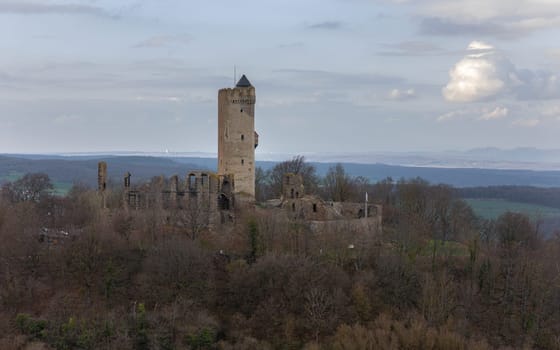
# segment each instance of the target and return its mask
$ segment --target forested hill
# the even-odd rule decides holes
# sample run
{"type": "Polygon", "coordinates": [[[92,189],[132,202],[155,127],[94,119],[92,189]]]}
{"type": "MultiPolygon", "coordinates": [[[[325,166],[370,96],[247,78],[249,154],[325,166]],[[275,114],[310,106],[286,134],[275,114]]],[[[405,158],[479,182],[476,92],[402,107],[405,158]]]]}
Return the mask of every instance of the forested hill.
{"type": "MultiPolygon", "coordinates": [[[[113,181],[119,181],[125,172],[130,171],[133,176],[133,181],[142,181],[158,175],[186,174],[190,170],[203,170],[216,171],[216,158],[174,157],[122,156],[52,156],[30,155],[0,155],[0,181],[29,172],[45,172],[55,181],[68,183],[79,182],[92,186],[96,184],[97,170],[97,163],[101,160],[108,162],[109,177],[113,181]]],[[[411,178],[420,177],[432,183],[443,183],[458,187],[499,186],[519,186],[560,187],[560,171],[499,170],[489,169],[409,167],[378,164],[368,164],[342,163],[346,171],[350,176],[363,176],[373,182],[390,177],[396,180],[403,178],[411,178]]],[[[317,173],[323,176],[334,163],[312,163],[317,169],[317,173]]],[[[265,169],[271,169],[277,162],[257,161],[257,165],[265,169]]]]}
{"type": "Polygon", "coordinates": [[[17,156],[0,156],[0,180],[9,178],[14,175],[20,175],[26,173],[35,173],[39,172],[48,174],[53,181],[67,183],[80,183],[95,187],[97,179],[97,167],[100,160],[108,163],[108,174],[111,181],[119,181],[126,172],[132,172],[134,181],[142,181],[147,180],[154,176],[163,175],[184,174],[190,170],[198,169],[205,170],[211,170],[212,168],[205,166],[203,162],[190,163],[185,161],[176,161],[172,159],[138,156],[127,156],[75,157],[37,158],[29,156],[24,158],[17,156]]]}
{"type": "Polygon", "coordinates": [[[495,186],[491,187],[483,187],[461,188],[456,189],[458,196],[463,198],[484,199],[500,199],[514,202],[531,203],[560,209],[560,188],[543,188],[524,186],[495,186]]]}

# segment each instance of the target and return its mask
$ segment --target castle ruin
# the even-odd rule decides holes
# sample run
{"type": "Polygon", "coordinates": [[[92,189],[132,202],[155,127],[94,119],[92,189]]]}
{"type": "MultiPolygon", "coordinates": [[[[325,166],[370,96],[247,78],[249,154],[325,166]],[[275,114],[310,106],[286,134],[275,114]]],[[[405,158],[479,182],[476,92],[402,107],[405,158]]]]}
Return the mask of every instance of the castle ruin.
{"type": "MultiPolygon", "coordinates": [[[[218,160],[217,173],[202,171],[190,171],[182,178],[176,175],[168,179],[162,177],[154,178],[151,183],[134,186],[131,183],[131,175],[128,171],[123,178],[124,189],[123,198],[124,208],[139,210],[159,207],[165,210],[180,210],[191,213],[210,226],[234,221],[234,208],[240,204],[249,207],[255,203],[255,150],[258,145],[258,135],[255,129],[255,106],[256,98],[255,89],[244,74],[234,88],[225,88],[218,91],[218,160]]],[[[306,194],[301,174],[284,174],[282,182],[282,195],[280,199],[264,204],[264,207],[280,209],[291,219],[306,221],[318,231],[326,227],[341,223],[380,231],[382,206],[365,203],[327,202],[315,195],[306,194]]],[[[98,188],[104,208],[107,183],[107,164],[100,161],[98,172],[98,188]]]]}

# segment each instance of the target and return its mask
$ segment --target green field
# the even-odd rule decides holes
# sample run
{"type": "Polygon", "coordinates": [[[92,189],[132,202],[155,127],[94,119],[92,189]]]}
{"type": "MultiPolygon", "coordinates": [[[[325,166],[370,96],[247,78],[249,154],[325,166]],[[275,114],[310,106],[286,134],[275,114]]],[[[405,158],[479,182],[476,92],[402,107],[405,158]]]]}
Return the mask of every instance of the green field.
{"type": "Polygon", "coordinates": [[[23,173],[11,172],[9,173],[4,175],[0,175],[0,183],[5,181],[8,182],[16,181],[24,175],[23,173]]]}
{"type": "MultiPolygon", "coordinates": [[[[66,196],[72,187],[73,183],[53,181],[53,189],[52,193],[57,196],[66,196]]],[[[5,175],[0,175],[0,184],[4,182],[11,182],[16,181],[21,178],[25,174],[15,172],[11,172],[5,175]]]]}
{"type": "Polygon", "coordinates": [[[54,195],[59,196],[66,196],[69,192],[73,185],[72,183],[60,182],[53,182],[53,187],[54,187],[53,191],[54,195]]]}
{"type": "Polygon", "coordinates": [[[523,213],[533,218],[547,218],[560,217],[560,209],[532,204],[508,201],[499,199],[464,199],[472,208],[476,215],[486,219],[495,219],[507,211],[523,213]]]}

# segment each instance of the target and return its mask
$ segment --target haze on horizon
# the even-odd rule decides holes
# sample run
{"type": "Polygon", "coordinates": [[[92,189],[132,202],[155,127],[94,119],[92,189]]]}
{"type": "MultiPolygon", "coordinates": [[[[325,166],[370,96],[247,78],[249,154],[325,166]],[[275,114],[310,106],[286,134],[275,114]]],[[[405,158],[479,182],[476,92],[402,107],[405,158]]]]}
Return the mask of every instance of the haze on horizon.
{"type": "Polygon", "coordinates": [[[256,127],[261,136],[258,153],[280,153],[392,151],[437,151],[489,147],[513,148],[518,147],[558,148],[560,129],[560,7],[556,0],[405,0],[239,1],[233,7],[228,0],[206,2],[126,0],[0,0],[0,153],[136,151],[216,152],[217,89],[233,86],[233,66],[249,77],[257,92],[256,127]]]}

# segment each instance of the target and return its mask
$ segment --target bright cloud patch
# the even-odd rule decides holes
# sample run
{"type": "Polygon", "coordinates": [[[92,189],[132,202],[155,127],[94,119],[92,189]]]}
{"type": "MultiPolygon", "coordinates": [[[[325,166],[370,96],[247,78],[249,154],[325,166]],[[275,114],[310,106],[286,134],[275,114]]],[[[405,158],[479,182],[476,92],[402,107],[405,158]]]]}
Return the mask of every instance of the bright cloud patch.
{"type": "Polygon", "coordinates": [[[414,89],[401,90],[399,89],[393,89],[389,94],[388,98],[395,100],[406,100],[411,99],[416,97],[416,94],[414,89]]]}
{"type": "Polygon", "coordinates": [[[493,46],[492,46],[480,41],[474,41],[470,43],[467,50],[473,51],[474,50],[492,50],[494,49],[493,46]]]}
{"type": "Polygon", "coordinates": [[[481,120],[490,120],[501,119],[507,117],[509,111],[507,108],[503,107],[496,107],[494,110],[485,112],[478,118],[481,120]]]}
{"type": "Polygon", "coordinates": [[[550,99],[560,97],[560,78],[555,74],[544,71],[533,71],[525,69],[518,69],[504,56],[490,45],[477,41],[473,41],[469,45],[467,50],[468,54],[455,65],[449,72],[450,80],[447,85],[443,88],[442,93],[446,100],[453,102],[471,102],[489,100],[505,95],[512,95],[519,99],[550,99]]]}
{"type": "Polygon", "coordinates": [[[506,107],[501,107],[499,106],[494,108],[486,108],[488,107],[481,108],[471,107],[464,109],[457,110],[448,112],[439,116],[437,119],[438,122],[445,122],[455,120],[471,120],[488,121],[501,119],[506,118],[509,114],[509,109],[506,107]]]}
{"type": "Polygon", "coordinates": [[[450,81],[443,90],[443,95],[448,101],[459,102],[469,102],[487,99],[498,95],[504,91],[507,85],[508,73],[506,69],[511,64],[494,51],[492,46],[486,44],[481,42],[474,41],[469,45],[468,50],[469,54],[455,65],[450,72],[450,81]]]}

